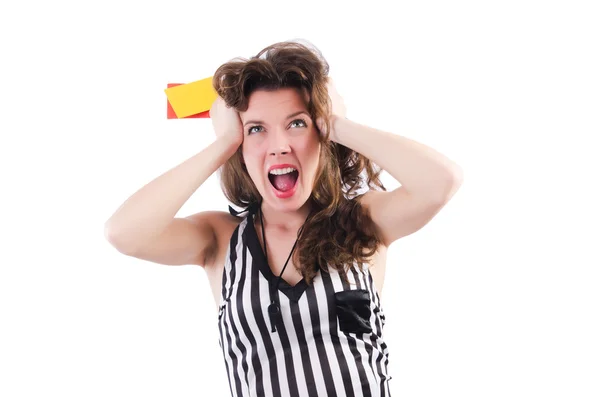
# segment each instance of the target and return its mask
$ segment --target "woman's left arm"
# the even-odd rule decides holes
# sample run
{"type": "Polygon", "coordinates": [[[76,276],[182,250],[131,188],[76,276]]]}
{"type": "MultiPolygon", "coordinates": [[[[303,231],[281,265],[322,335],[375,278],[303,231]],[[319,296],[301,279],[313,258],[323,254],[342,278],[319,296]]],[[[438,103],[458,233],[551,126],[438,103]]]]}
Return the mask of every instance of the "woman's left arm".
{"type": "Polygon", "coordinates": [[[460,184],[462,177],[462,172],[459,166],[440,153],[423,144],[399,135],[369,127],[335,115],[329,139],[358,152],[373,161],[401,183],[407,192],[423,201],[447,201],[460,184]]]}
{"type": "Polygon", "coordinates": [[[384,244],[388,246],[393,242],[420,229],[430,221],[451,198],[462,184],[462,169],[448,158],[428,146],[399,135],[362,125],[345,118],[345,107],[331,80],[328,87],[332,105],[332,113],[330,139],[359,153],[370,159],[396,179],[402,186],[392,191],[386,192],[371,190],[360,197],[361,204],[368,208],[372,219],[378,227],[384,244]]]}
{"type": "Polygon", "coordinates": [[[388,192],[370,190],[359,199],[369,210],[372,218],[380,230],[383,242],[387,246],[400,238],[413,233],[425,226],[442,208],[451,198],[462,184],[462,169],[444,155],[425,145],[405,137],[359,124],[348,119],[333,115],[330,139],[355,151],[370,159],[397,180],[403,186],[388,192]]]}

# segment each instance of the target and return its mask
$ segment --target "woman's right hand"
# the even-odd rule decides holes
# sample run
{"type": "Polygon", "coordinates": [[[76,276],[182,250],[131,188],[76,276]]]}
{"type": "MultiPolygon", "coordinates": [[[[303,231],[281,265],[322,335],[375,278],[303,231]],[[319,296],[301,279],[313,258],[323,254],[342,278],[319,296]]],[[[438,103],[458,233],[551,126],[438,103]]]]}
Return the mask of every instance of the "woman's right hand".
{"type": "Polygon", "coordinates": [[[209,114],[212,121],[215,133],[218,139],[223,139],[233,145],[239,146],[243,141],[243,126],[238,111],[233,108],[228,107],[222,97],[218,96],[217,97],[210,110],[209,114]]]}

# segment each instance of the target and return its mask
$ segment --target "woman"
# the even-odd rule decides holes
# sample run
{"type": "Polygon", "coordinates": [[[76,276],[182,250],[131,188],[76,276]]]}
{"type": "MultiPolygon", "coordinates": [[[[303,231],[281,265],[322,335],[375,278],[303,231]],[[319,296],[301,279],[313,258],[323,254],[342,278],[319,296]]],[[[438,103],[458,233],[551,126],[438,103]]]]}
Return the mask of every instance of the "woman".
{"type": "Polygon", "coordinates": [[[222,349],[232,395],[271,396],[389,396],[388,351],[381,334],[385,319],[380,299],[383,285],[387,247],[393,242],[420,229],[446,204],[461,184],[461,169],[442,155],[415,141],[353,122],[345,117],[345,106],[328,76],[329,66],[317,50],[293,41],[270,45],[249,60],[238,58],[219,67],[212,82],[219,95],[210,112],[217,140],[196,155],[147,184],[124,203],[106,224],[107,239],[123,254],[167,265],[198,264],[207,271],[218,312],[219,342],[222,349]],[[246,209],[202,212],[183,218],[174,218],[181,207],[212,173],[219,169],[223,192],[231,203],[246,209]],[[374,163],[394,176],[403,186],[390,192],[385,191],[374,163]]]}

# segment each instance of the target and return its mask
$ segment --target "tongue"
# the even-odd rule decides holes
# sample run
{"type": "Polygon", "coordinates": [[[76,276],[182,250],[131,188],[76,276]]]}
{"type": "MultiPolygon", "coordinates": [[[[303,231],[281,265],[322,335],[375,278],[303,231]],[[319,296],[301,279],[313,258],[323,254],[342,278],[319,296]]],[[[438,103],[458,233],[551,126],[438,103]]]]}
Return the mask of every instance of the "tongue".
{"type": "Polygon", "coordinates": [[[286,174],[273,176],[273,185],[280,191],[284,192],[292,189],[295,183],[296,179],[295,173],[288,173],[286,174]]]}

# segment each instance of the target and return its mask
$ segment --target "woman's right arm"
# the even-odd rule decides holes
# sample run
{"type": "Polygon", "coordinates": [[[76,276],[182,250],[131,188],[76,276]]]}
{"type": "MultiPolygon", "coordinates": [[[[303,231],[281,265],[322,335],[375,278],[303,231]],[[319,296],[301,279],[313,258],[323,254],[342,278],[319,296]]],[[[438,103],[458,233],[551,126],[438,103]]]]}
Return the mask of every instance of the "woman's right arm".
{"type": "Polygon", "coordinates": [[[171,265],[192,264],[205,265],[207,256],[216,253],[218,231],[223,223],[220,219],[231,214],[221,211],[205,211],[183,218],[175,218],[176,214],[196,190],[223,164],[234,154],[243,141],[243,129],[239,113],[233,108],[227,106],[221,97],[217,97],[210,110],[210,116],[217,140],[197,154],[153,180],[141,188],[123,203],[105,224],[105,235],[108,241],[121,252],[127,255],[158,263],[171,265]]]}
{"type": "Polygon", "coordinates": [[[162,264],[193,264],[204,265],[204,258],[216,241],[214,219],[218,212],[203,212],[184,218],[175,218],[176,214],[196,190],[236,151],[239,144],[234,141],[220,138],[192,157],[148,183],[127,199],[105,223],[105,235],[108,241],[122,253],[162,264]]]}

